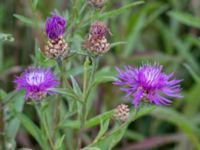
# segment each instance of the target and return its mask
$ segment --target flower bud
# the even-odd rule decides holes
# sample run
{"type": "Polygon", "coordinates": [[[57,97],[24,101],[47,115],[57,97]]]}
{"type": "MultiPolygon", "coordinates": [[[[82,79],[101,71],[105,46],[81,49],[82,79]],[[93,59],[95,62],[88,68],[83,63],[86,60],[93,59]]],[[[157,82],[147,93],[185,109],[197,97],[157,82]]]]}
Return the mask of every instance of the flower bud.
{"type": "Polygon", "coordinates": [[[49,39],[46,46],[45,47],[45,52],[44,50],[45,55],[49,58],[54,58],[63,57],[63,58],[67,56],[69,52],[69,49],[68,44],[67,44],[62,36],[59,37],[59,38],[52,40],[53,39],[49,39]]]}
{"type": "Polygon", "coordinates": [[[103,6],[105,4],[105,0],[88,0],[88,2],[91,6],[99,8],[103,6]]]}
{"type": "Polygon", "coordinates": [[[85,39],[84,48],[85,48],[90,52],[95,54],[98,55],[105,54],[108,50],[109,52],[110,46],[110,44],[108,43],[106,38],[104,37],[101,39],[94,39],[90,34],[86,40],[85,39]]]}
{"type": "Polygon", "coordinates": [[[97,21],[91,25],[89,33],[90,33],[93,38],[101,39],[101,38],[105,37],[107,32],[108,32],[108,29],[105,23],[103,22],[97,21]]]}
{"type": "Polygon", "coordinates": [[[110,49],[110,45],[107,40],[106,37],[106,33],[109,31],[105,24],[102,22],[98,21],[96,22],[91,25],[89,33],[86,39],[85,39],[83,47],[87,49],[90,52],[96,55],[100,55],[104,54],[110,49]]]}
{"type": "Polygon", "coordinates": [[[114,115],[115,119],[122,121],[127,121],[129,116],[129,110],[128,105],[122,104],[121,104],[117,106],[115,110],[115,114],[114,115]]]}
{"type": "Polygon", "coordinates": [[[49,39],[54,40],[64,35],[66,24],[66,20],[62,17],[55,14],[54,15],[53,13],[51,17],[47,17],[46,21],[45,22],[45,31],[46,35],[49,39]]]}

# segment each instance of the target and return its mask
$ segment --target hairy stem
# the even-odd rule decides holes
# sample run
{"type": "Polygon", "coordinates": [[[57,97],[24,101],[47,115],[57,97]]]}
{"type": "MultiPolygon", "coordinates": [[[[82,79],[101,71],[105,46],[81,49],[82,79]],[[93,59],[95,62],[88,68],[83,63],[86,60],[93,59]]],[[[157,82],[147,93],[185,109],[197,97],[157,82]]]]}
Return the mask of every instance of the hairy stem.
{"type": "MultiPolygon", "coordinates": [[[[61,100],[61,96],[59,93],[56,97],[55,106],[54,118],[55,128],[56,128],[60,121],[60,108],[61,100]]],[[[64,74],[64,68],[61,58],[60,57],[56,59],[58,60],[56,60],[59,68],[60,70],[60,85],[61,89],[63,87],[64,77],[63,72],[64,74]]]]}
{"type": "Polygon", "coordinates": [[[78,148],[81,149],[82,143],[83,133],[84,133],[83,131],[85,126],[85,122],[87,117],[87,102],[88,96],[90,91],[89,90],[92,84],[95,72],[97,67],[96,58],[92,58],[92,70],[90,75],[88,78],[88,70],[89,64],[90,62],[88,57],[87,57],[84,64],[84,68],[83,81],[83,98],[82,111],[80,119],[80,134],[78,142],[78,148]]]}
{"type": "Polygon", "coordinates": [[[80,135],[78,141],[78,149],[81,149],[83,134],[83,132],[85,124],[86,114],[85,116],[86,112],[86,106],[87,102],[86,95],[87,88],[88,72],[89,61],[88,57],[87,57],[84,63],[84,67],[83,82],[83,95],[82,102],[83,100],[82,108],[82,112],[80,118],[80,135]]]}
{"type": "Polygon", "coordinates": [[[48,141],[50,145],[51,150],[55,150],[54,145],[54,144],[53,140],[49,131],[48,124],[46,118],[45,112],[42,112],[41,109],[41,104],[36,102],[35,104],[36,110],[38,114],[39,120],[40,118],[41,127],[44,131],[44,132],[47,137],[48,141]]]}

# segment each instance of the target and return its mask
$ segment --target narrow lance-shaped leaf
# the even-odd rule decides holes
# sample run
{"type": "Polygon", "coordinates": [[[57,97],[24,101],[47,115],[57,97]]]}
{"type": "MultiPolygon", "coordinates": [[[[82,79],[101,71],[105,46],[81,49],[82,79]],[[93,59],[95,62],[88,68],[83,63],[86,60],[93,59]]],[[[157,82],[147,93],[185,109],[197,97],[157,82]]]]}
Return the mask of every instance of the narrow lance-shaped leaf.
{"type": "Polygon", "coordinates": [[[22,22],[28,25],[36,26],[34,25],[36,25],[34,21],[31,19],[27,17],[21,15],[15,14],[14,13],[14,17],[15,17],[21,21],[22,22]]]}
{"type": "Polygon", "coordinates": [[[96,142],[104,135],[108,128],[109,124],[109,120],[104,121],[106,122],[101,122],[100,127],[100,132],[99,130],[98,134],[95,139],[94,142],[96,142]]]}
{"type": "Polygon", "coordinates": [[[170,122],[178,126],[188,137],[194,145],[195,145],[196,149],[200,149],[200,144],[198,138],[199,133],[200,135],[200,130],[193,124],[187,119],[182,115],[175,111],[169,108],[160,107],[156,109],[157,110],[153,112],[152,115],[163,120],[169,121],[170,122]]]}
{"type": "Polygon", "coordinates": [[[169,16],[184,24],[188,25],[193,27],[200,28],[200,19],[199,17],[195,17],[195,16],[188,13],[175,11],[171,11],[167,14],[169,14],[169,16]]]}
{"type": "MultiPolygon", "coordinates": [[[[115,110],[110,110],[112,111],[109,111],[97,116],[86,121],[85,126],[86,128],[90,128],[94,126],[98,125],[102,122],[100,121],[105,121],[112,118],[114,111],[115,110]]],[[[73,121],[71,120],[67,120],[63,122],[60,122],[62,123],[58,126],[61,128],[66,127],[78,129],[80,126],[80,121],[78,120],[73,121]]]]}
{"type": "Polygon", "coordinates": [[[198,83],[200,83],[200,78],[196,73],[191,66],[185,63],[184,65],[185,67],[189,72],[192,76],[194,80],[198,83]]]}
{"type": "Polygon", "coordinates": [[[108,18],[116,16],[124,12],[124,11],[129,9],[130,8],[144,3],[144,1],[136,1],[138,2],[134,2],[126,5],[118,9],[103,13],[98,16],[99,19],[108,19],[108,18]]]}
{"type": "Polygon", "coordinates": [[[140,105],[140,109],[136,111],[136,110],[131,111],[129,119],[124,123],[119,126],[111,131],[100,139],[99,140],[98,142],[94,143],[93,143],[89,146],[96,146],[101,148],[102,149],[110,149],[114,147],[119,140],[120,142],[120,140],[123,136],[125,132],[127,127],[129,124],[130,123],[140,117],[144,115],[146,115],[153,111],[156,107],[155,106],[147,105],[143,104],[145,105],[140,105]]]}
{"type": "Polygon", "coordinates": [[[13,107],[13,114],[14,112],[16,116],[20,121],[21,123],[24,127],[37,141],[43,149],[47,149],[47,144],[48,146],[47,142],[44,137],[41,131],[28,117],[23,114],[19,112],[17,112],[13,107]]]}
{"type": "Polygon", "coordinates": [[[32,8],[35,10],[38,4],[38,0],[32,0],[32,8]]]}

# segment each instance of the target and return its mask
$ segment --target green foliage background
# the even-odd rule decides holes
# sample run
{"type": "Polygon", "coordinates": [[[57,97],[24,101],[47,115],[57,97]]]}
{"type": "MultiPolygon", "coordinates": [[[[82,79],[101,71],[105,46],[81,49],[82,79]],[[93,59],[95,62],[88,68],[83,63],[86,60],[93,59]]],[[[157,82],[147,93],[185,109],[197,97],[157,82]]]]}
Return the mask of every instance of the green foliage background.
{"type": "MultiPolygon", "coordinates": [[[[81,48],[81,44],[88,31],[90,25],[93,21],[98,19],[106,22],[113,35],[108,39],[112,44],[112,49],[100,59],[99,70],[95,76],[96,82],[99,86],[95,87],[90,97],[88,110],[90,118],[102,113],[101,119],[105,117],[105,112],[114,108],[121,103],[126,103],[123,99],[123,93],[119,91],[119,88],[113,86],[110,82],[115,74],[114,67],[126,65],[139,65],[143,62],[152,62],[156,61],[165,66],[165,72],[175,71],[176,77],[183,80],[182,86],[184,98],[180,100],[174,100],[173,106],[167,107],[160,107],[149,113],[148,109],[141,110],[141,114],[147,110],[148,114],[127,125],[127,128],[121,128],[109,136],[99,142],[91,144],[94,147],[99,147],[104,150],[108,149],[125,150],[144,149],[163,150],[168,149],[181,150],[200,149],[200,95],[200,42],[199,38],[200,32],[200,1],[196,0],[146,0],[142,1],[128,0],[108,0],[105,7],[101,10],[96,10],[89,6],[81,13],[84,0],[58,0],[54,1],[44,0],[0,0],[0,7],[0,100],[4,101],[9,104],[3,109],[1,107],[1,113],[6,114],[6,141],[15,145],[15,140],[19,148],[23,147],[27,147],[35,149],[40,149],[45,142],[44,137],[38,136],[41,131],[35,126],[31,120],[38,124],[35,110],[28,104],[24,104],[23,114],[21,114],[23,102],[23,93],[18,93],[12,92],[14,88],[12,81],[16,75],[20,73],[28,66],[33,64],[38,66],[53,67],[56,65],[54,61],[46,60],[41,52],[44,48],[46,41],[44,34],[44,22],[46,17],[54,10],[66,18],[68,25],[66,32],[66,38],[70,45],[72,52],[79,54],[85,54],[81,48]],[[116,145],[116,143],[123,136],[122,140],[116,145]]],[[[69,120],[66,122],[62,122],[60,126],[65,128],[66,137],[60,137],[57,142],[58,147],[63,138],[68,150],[73,150],[75,142],[73,138],[75,136],[70,129],[74,130],[79,126],[77,121],[69,120]]],[[[83,72],[82,65],[84,61],[83,57],[76,56],[71,59],[76,60],[65,67],[70,69],[65,72],[66,77],[74,76],[81,83],[81,76],[83,72]]],[[[85,126],[92,127],[85,136],[85,143],[91,143],[99,128],[93,124],[101,124],[103,130],[109,128],[106,122],[102,122],[98,119],[94,120],[88,120],[85,126]]],[[[65,109],[70,109],[67,115],[73,115],[73,108],[69,108],[63,103],[61,117],[66,115],[65,109]]],[[[85,148],[88,150],[98,150],[98,148],[85,148]]],[[[60,149],[64,149],[61,145],[60,149]]],[[[62,90],[57,91],[62,93],[62,90]]]]}

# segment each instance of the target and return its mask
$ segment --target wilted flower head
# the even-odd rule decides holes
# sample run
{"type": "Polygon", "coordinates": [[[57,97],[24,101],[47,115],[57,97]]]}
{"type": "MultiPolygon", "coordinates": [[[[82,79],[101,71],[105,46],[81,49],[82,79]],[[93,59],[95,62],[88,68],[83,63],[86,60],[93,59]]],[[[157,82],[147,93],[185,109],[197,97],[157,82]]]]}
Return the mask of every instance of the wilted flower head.
{"type": "Polygon", "coordinates": [[[88,0],[88,3],[94,7],[97,7],[98,8],[103,6],[105,2],[105,0],[88,0]]]}
{"type": "Polygon", "coordinates": [[[16,78],[14,81],[15,85],[16,83],[16,88],[17,90],[21,89],[25,89],[26,90],[25,99],[31,98],[35,100],[40,100],[46,96],[48,94],[53,94],[52,92],[47,89],[54,88],[60,83],[56,80],[56,78],[50,69],[40,68],[30,68],[26,70],[25,71],[21,76],[16,77],[16,78]]]}
{"type": "Polygon", "coordinates": [[[90,29],[90,33],[93,38],[98,38],[99,39],[104,37],[108,31],[108,29],[105,23],[103,22],[97,21],[91,25],[90,29]]]}
{"type": "Polygon", "coordinates": [[[54,40],[58,38],[63,35],[65,30],[66,24],[66,22],[64,18],[59,16],[55,14],[51,14],[53,15],[51,17],[47,17],[45,24],[45,26],[46,36],[50,39],[54,40]]]}
{"type": "Polygon", "coordinates": [[[107,40],[106,35],[107,31],[108,33],[109,31],[107,27],[103,22],[97,21],[91,25],[89,33],[84,42],[83,47],[87,49],[90,53],[92,53],[96,55],[101,55],[106,53],[110,49],[110,45],[107,40]]]}
{"type": "Polygon", "coordinates": [[[137,107],[140,101],[143,100],[147,100],[151,103],[153,103],[157,105],[168,105],[172,102],[168,98],[168,97],[181,98],[180,91],[181,91],[179,83],[181,82],[181,80],[171,79],[173,77],[174,73],[166,74],[162,72],[163,67],[155,63],[154,65],[147,64],[140,67],[139,68],[135,67],[125,66],[125,71],[121,70],[118,68],[116,68],[119,74],[118,75],[118,80],[114,82],[115,85],[124,86],[126,87],[121,88],[121,90],[127,93],[126,97],[133,97],[133,103],[135,107],[137,107]]]}

